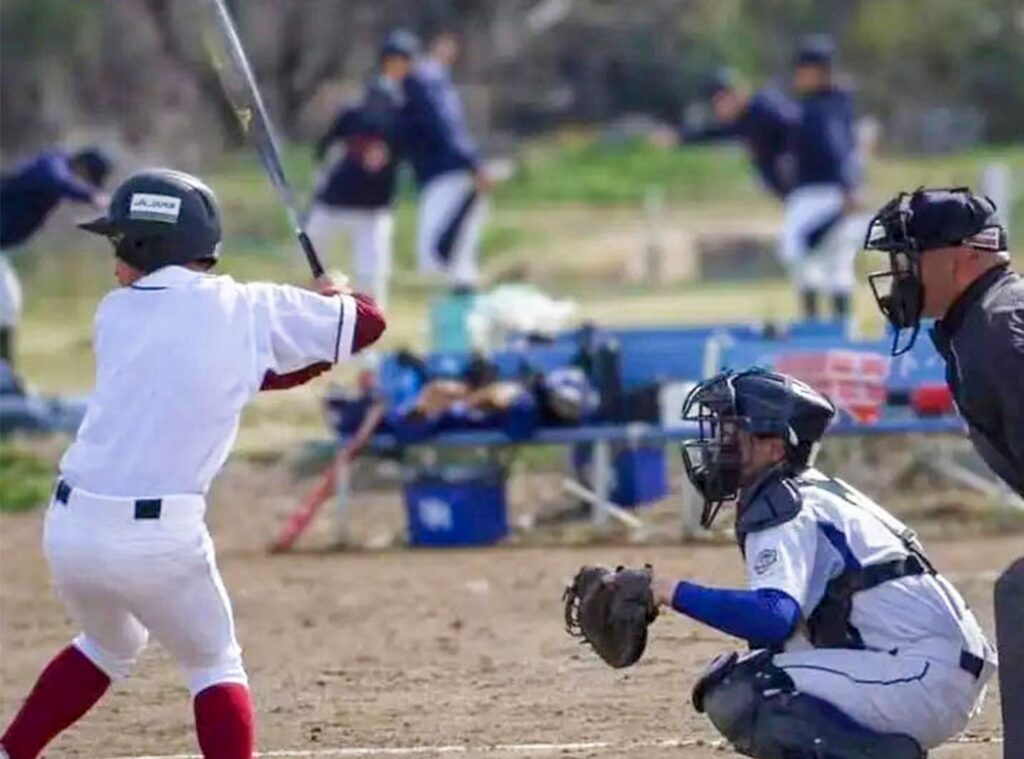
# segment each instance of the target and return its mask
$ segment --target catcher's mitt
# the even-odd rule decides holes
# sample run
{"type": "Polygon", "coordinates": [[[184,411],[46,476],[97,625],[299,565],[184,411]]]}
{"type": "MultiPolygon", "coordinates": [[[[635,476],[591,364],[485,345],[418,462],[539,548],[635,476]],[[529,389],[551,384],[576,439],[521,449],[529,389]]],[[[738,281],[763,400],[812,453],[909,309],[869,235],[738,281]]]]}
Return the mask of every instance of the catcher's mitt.
{"type": "Polygon", "coordinates": [[[646,647],[648,626],[657,618],[658,612],[651,588],[652,568],[649,564],[643,569],[631,569],[620,567],[613,571],[605,567],[588,565],[581,568],[563,595],[566,628],[570,635],[583,638],[607,664],[616,668],[630,666],[639,660],[646,647]]]}

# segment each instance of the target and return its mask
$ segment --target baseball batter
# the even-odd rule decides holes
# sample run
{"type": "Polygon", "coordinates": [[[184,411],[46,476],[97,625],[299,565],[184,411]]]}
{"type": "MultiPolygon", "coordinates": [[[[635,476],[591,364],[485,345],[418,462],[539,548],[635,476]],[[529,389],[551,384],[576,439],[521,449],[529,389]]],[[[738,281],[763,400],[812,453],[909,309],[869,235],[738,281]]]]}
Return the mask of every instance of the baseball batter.
{"type": "Polygon", "coordinates": [[[854,261],[863,237],[864,223],[851,214],[856,209],[861,167],[856,138],[854,105],[851,93],[835,83],[833,75],[834,47],[830,38],[814,34],[801,44],[794,62],[793,84],[799,99],[799,115],[791,140],[794,168],[793,190],[786,196],[784,224],[779,257],[787,267],[800,294],[805,318],[819,317],[819,295],[831,296],[835,318],[847,318],[850,314],[850,296],[854,283],[854,261]]]}
{"type": "Polygon", "coordinates": [[[340,234],[347,234],[353,252],[355,281],[358,288],[372,295],[380,308],[385,309],[392,265],[393,211],[400,154],[400,110],[404,98],[402,87],[419,47],[418,41],[409,31],[397,30],[386,37],[381,47],[379,73],[370,83],[359,106],[343,108],[316,147],[316,158],[322,161],[334,145],[343,145],[344,155],[327,173],[316,191],[316,198],[306,224],[306,230],[319,252],[331,251],[340,234]]]}
{"type": "Polygon", "coordinates": [[[48,664],[0,741],[9,759],[32,759],[63,730],[83,716],[116,680],[125,677],[152,634],[178,660],[192,694],[198,743],[207,759],[250,759],[254,743],[254,715],[231,608],[204,519],[206,491],[230,452],[243,407],[261,390],[298,385],[377,340],[386,325],[370,297],[339,292],[326,277],[317,281],[317,292],[266,283],[243,284],[208,273],[220,256],[221,225],[216,197],[199,179],[171,170],[150,170],[131,177],[116,190],[106,215],[81,226],[112,240],[118,289],[104,297],[95,316],[96,386],[80,431],[60,463],[60,474],[44,522],[44,548],[56,590],[82,632],[48,664]]]}
{"type": "Polygon", "coordinates": [[[406,136],[405,144],[420,193],[417,248],[420,273],[443,272],[454,290],[473,289],[478,279],[478,251],[486,215],[485,195],[492,189],[492,182],[482,165],[478,151],[469,131],[460,96],[451,79],[450,68],[457,57],[458,45],[453,33],[442,31],[431,38],[427,53],[405,81],[406,100],[403,109],[403,131],[406,136]]]}
{"type": "Polygon", "coordinates": [[[740,751],[754,757],[918,757],[962,730],[980,705],[985,684],[995,671],[996,655],[957,590],[934,569],[912,531],[854,488],[813,468],[816,451],[836,411],[824,396],[789,376],[758,370],[721,374],[697,386],[684,405],[684,417],[699,425],[700,437],[683,445],[688,478],[706,499],[701,523],[709,527],[724,501],[737,503],[736,533],[747,570],[749,590],[709,588],[690,582],[654,578],[654,601],[751,643],[752,654],[720,656],[694,687],[694,703],[740,751]]]}

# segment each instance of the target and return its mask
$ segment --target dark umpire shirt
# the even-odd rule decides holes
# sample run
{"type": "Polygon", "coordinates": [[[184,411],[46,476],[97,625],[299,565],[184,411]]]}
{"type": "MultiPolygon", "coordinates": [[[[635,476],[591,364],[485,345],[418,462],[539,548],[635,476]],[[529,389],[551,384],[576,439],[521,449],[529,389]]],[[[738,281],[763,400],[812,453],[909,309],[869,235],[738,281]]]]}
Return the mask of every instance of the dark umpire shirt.
{"type": "Polygon", "coordinates": [[[403,127],[404,143],[418,186],[422,187],[436,177],[454,171],[473,171],[479,163],[479,155],[467,124],[460,96],[447,70],[433,61],[425,60],[419,64],[413,74],[405,79],[405,104],[403,110],[403,127]]]}
{"type": "Polygon", "coordinates": [[[743,140],[749,150],[752,162],[764,185],[778,197],[783,198],[792,185],[791,166],[786,160],[789,156],[790,138],[798,119],[798,110],[795,103],[780,92],[765,87],[753,94],[741,115],[731,124],[714,125],[700,130],[681,130],[682,144],[737,138],[743,140]]]}
{"type": "Polygon", "coordinates": [[[852,94],[847,89],[835,88],[804,96],[799,102],[800,114],[793,136],[792,147],[795,163],[795,186],[818,184],[839,185],[846,189],[854,188],[860,181],[860,169],[856,151],[855,112],[852,94]]]}
{"type": "Polygon", "coordinates": [[[394,200],[397,184],[397,173],[401,152],[399,125],[402,97],[399,87],[379,78],[370,83],[359,106],[342,108],[327,132],[317,144],[315,152],[317,159],[322,159],[333,142],[344,142],[346,150],[345,155],[331,170],[326,180],[317,190],[317,201],[335,207],[370,209],[389,207],[394,200]],[[390,156],[389,162],[380,170],[372,171],[364,165],[364,152],[371,143],[382,140],[387,146],[390,156]]]}
{"type": "Polygon", "coordinates": [[[63,151],[54,150],[42,153],[0,178],[0,249],[5,249],[19,245],[32,236],[44,223],[46,219],[62,200],[69,199],[81,202],[90,202],[96,190],[73,174],[69,166],[69,155],[63,151]]]}
{"type": "Polygon", "coordinates": [[[1024,497],[1024,277],[1011,271],[1004,265],[987,271],[966,289],[932,330],[933,342],[946,363],[947,381],[961,414],[968,423],[971,439],[980,455],[998,476],[1020,495],[1024,497]]]}

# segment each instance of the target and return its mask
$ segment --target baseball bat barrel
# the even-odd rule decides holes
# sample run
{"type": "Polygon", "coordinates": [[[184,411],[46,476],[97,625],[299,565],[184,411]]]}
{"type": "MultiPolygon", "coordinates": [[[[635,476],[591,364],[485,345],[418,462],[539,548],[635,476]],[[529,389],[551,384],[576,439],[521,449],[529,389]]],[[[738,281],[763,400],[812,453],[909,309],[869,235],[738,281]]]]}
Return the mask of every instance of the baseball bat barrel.
{"type": "Polygon", "coordinates": [[[278,139],[233,20],[223,0],[199,0],[201,16],[204,22],[202,30],[203,43],[228,99],[232,104],[242,132],[254,145],[264,168],[285,210],[290,224],[314,278],[319,278],[325,271],[317,251],[303,229],[297,209],[294,193],[283,167],[278,139]]]}

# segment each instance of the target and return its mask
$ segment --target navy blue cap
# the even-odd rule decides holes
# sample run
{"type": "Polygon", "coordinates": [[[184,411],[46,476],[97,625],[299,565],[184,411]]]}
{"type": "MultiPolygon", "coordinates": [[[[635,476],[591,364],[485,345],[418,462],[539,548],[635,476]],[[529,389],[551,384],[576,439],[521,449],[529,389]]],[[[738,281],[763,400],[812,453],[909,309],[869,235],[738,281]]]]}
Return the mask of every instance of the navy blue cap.
{"type": "Polygon", "coordinates": [[[71,156],[71,160],[83,167],[88,181],[95,187],[102,187],[112,168],[112,162],[106,153],[98,147],[87,147],[77,151],[71,156]]]}
{"type": "Polygon", "coordinates": [[[802,38],[794,57],[794,66],[812,65],[829,67],[833,64],[836,54],[836,47],[833,38],[827,34],[810,34],[802,38]]]}
{"type": "Polygon", "coordinates": [[[726,67],[720,67],[711,74],[707,76],[702,85],[702,93],[706,98],[711,99],[722,92],[733,90],[736,88],[736,77],[732,70],[726,67]]]}
{"type": "Polygon", "coordinates": [[[419,54],[421,47],[419,38],[413,33],[406,29],[396,29],[387,34],[381,45],[380,52],[380,58],[394,55],[403,56],[410,59],[419,54]]]}

